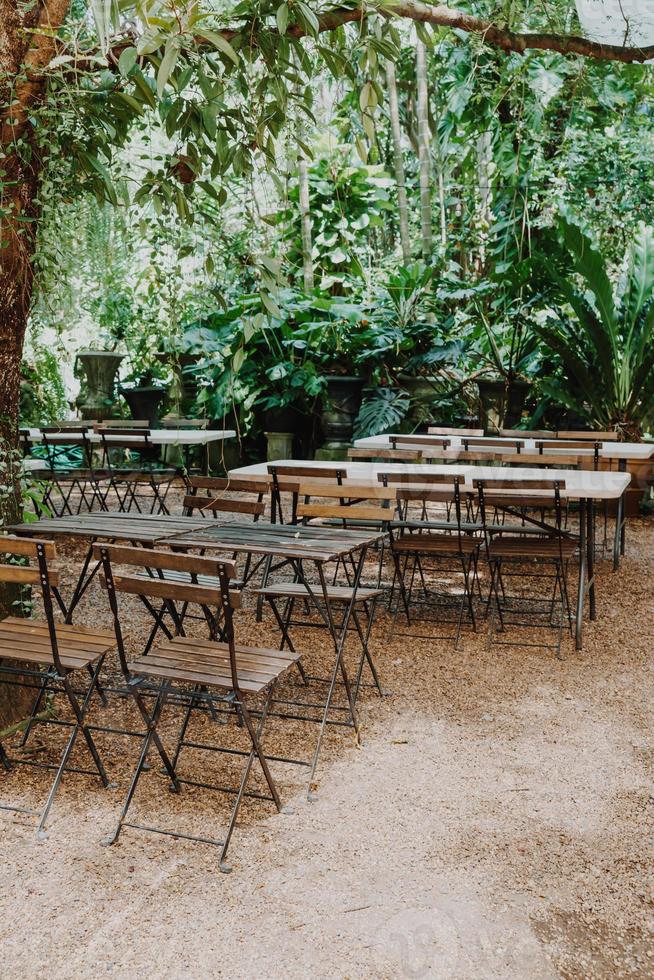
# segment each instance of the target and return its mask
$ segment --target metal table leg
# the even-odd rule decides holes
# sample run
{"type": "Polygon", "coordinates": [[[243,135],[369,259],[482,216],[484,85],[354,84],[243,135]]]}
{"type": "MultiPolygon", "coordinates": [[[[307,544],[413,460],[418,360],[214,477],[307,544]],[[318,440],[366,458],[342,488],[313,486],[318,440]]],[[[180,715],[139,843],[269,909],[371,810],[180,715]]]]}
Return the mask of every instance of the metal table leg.
{"type": "Polygon", "coordinates": [[[585,498],[581,498],[579,502],[579,520],[580,530],[578,583],[576,613],[576,622],[575,637],[577,650],[582,649],[583,633],[583,618],[586,584],[588,554],[586,537],[587,527],[587,502],[585,498]]]}

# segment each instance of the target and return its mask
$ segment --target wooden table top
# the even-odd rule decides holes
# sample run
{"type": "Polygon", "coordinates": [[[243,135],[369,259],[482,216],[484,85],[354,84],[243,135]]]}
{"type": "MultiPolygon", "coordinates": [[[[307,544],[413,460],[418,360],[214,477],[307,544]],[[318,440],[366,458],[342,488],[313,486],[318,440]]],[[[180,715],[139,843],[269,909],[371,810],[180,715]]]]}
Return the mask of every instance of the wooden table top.
{"type": "Polygon", "coordinates": [[[209,547],[230,552],[274,555],[280,557],[308,559],[319,562],[329,562],[353,553],[365,546],[371,545],[383,537],[383,532],[365,532],[349,530],[338,527],[321,527],[297,525],[266,524],[259,522],[247,524],[242,523],[211,521],[198,528],[171,536],[162,537],[159,543],[172,547],[209,547]]]}
{"type": "MultiPolygon", "coordinates": [[[[424,442],[403,443],[401,434],[384,434],[355,440],[354,445],[358,450],[391,449],[391,439],[396,439],[398,448],[425,449],[433,453],[435,458],[454,457],[455,453],[464,451],[464,442],[466,438],[452,435],[440,436],[433,434],[424,434],[424,442]],[[445,439],[450,443],[446,450],[438,451],[438,443],[445,439]]],[[[518,456],[524,453],[532,455],[539,452],[536,446],[537,439],[532,438],[517,438],[503,437],[470,437],[471,449],[480,451],[484,451],[484,441],[488,440],[489,447],[495,455],[506,454],[513,456],[518,456]],[[519,455],[516,450],[516,443],[522,447],[519,455]]],[[[654,443],[634,442],[600,441],[599,457],[603,459],[624,460],[646,460],[654,457],[654,443]]],[[[594,457],[594,445],[592,441],[588,441],[587,447],[570,448],[570,441],[576,442],[580,441],[560,439],[560,446],[553,446],[543,450],[549,455],[562,454],[594,457]]],[[[559,440],[545,440],[551,442],[559,440]]]]}
{"type": "MultiPolygon", "coordinates": [[[[413,472],[460,475],[464,477],[465,483],[461,489],[465,491],[473,491],[472,481],[482,479],[488,481],[511,479],[524,482],[527,490],[529,481],[544,480],[554,480],[565,481],[565,496],[572,500],[585,499],[601,500],[619,498],[631,482],[630,473],[603,471],[530,467],[478,466],[454,463],[446,464],[404,463],[393,462],[377,463],[357,461],[331,461],[327,464],[321,461],[309,460],[276,460],[265,463],[254,464],[230,470],[229,476],[235,479],[249,479],[268,484],[272,481],[266,467],[271,465],[288,466],[294,463],[303,467],[323,467],[340,468],[348,475],[343,484],[379,484],[376,474],[386,472],[413,472]]],[[[551,496],[551,491],[531,491],[532,495],[551,496]]],[[[297,482],[308,483],[311,479],[303,476],[297,482]]],[[[293,478],[284,476],[286,482],[293,478]]],[[[421,485],[418,478],[416,485],[421,485]]]]}
{"type": "Polygon", "coordinates": [[[7,529],[12,533],[36,537],[67,536],[83,538],[95,538],[134,541],[150,544],[167,536],[184,532],[199,526],[206,522],[206,518],[169,515],[158,515],[112,512],[100,512],[94,513],[41,519],[35,522],[18,524],[7,529]]]}
{"type": "MultiPolygon", "coordinates": [[[[148,433],[148,441],[153,445],[205,445],[211,442],[227,440],[236,437],[236,432],[232,430],[188,429],[150,429],[148,433]]],[[[131,441],[138,442],[143,440],[143,435],[135,432],[133,436],[129,434],[114,435],[113,439],[122,443],[131,441]]],[[[79,432],[65,432],[66,439],[72,445],[83,443],[82,431],[79,432]]],[[[43,441],[41,430],[37,428],[29,428],[29,440],[33,443],[39,443],[43,441]]],[[[102,440],[100,434],[90,429],[86,429],[86,440],[93,444],[100,444],[102,440]]],[[[108,429],[105,433],[107,444],[112,442],[112,432],[108,429]]]]}

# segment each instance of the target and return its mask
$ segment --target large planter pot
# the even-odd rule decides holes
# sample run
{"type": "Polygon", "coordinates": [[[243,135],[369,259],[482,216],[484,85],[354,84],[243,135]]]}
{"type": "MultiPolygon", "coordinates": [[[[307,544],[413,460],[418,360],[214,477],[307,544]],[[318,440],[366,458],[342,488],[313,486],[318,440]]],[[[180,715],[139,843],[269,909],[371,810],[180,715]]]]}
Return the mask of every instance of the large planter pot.
{"type": "Polygon", "coordinates": [[[404,427],[409,431],[414,431],[418,426],[438,421],[434,416],[433,404],[437,396],[437,387],[438,379],[431,376],[413,376],[400,374],[398,380],[402,389],[409,395],[410,404],[404,427]]]}
{"type": "Polygon", "coordinates": [[[326,377],[327,386],[321,414],[321,422],[324,436],[328,443],[348,444],[352,438],[354,424],[361,405],[363,389],[366,382],[363,377],[342,376],[335,375],[326,377]]]}
{"type": "Polygon", "coordinates": [[[294,434],[291,432],[272,432],[266,431],[264,434],[267,441],[267,460],[293,459],[293,444],[294,434]]]}
{"type": "Polygon", "coordinates": [[[145,387],[121,388],[120,392],[127,402],[133,419],[142,420],[147,420],[148,426],[152,428],[157,426],[159,415],[159,409],[166,395],[166,389],[162,387],[144,386],[145,387]]]}
{"type": "Polygon", "coordinates": [[[81,390],[76,400],[76,404],[83,419],[94,419],[100,421],[112,417],[115,400],[115,390],[116,376],[124,355],[105,351],[81,351],[76,356],[75,364],[80,366],[84,373],[84,379],[81,390]]]}
{"type": "Polygon", "coordinates": [[[503,381],[497,381],[479,380],[477,384],[479,392],[479,416],[482,427],[487,431],[496,432],[503,428],[511,428],[519,424],[526,399],[531,387],[529,382],[514,379],[509,386],[503,381]]]}

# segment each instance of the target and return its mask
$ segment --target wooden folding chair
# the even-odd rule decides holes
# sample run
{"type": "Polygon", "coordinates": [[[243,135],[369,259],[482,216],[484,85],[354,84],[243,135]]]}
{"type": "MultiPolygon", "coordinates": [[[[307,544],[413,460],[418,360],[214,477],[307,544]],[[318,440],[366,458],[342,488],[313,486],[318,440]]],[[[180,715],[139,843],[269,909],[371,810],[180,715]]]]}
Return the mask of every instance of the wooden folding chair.
{"type": "Polygon", "coordinates": [[[99,510],[106,510],[105,502],[107,474],[95,468],[93,464],[92,445],[88,437],[90,424],[74,424],[46,426],[40,429],[42,445],[46,455],[48,472],[41,471],[40,479],[47,484],[44,503],[48,510],[56,516],[79,514],[84,509],[91,511],[97,503],[99,510]],[[79,465],[70,462],[70,454],[79,451],[79,465]]]}
{"type": "MultiPolygon", "coordinates": [[[[232,562],[183,554],[110,545],[95,544],[94,556],[103,562],[102,585],[107,591],[112,612],[119,658],[124,677],[145,726],[141,751],[115,831],[107,843],[115,843],[125,827],[211,844],[220,848],[220,871],[230,871],[225,859],[244,798],[271,802],[281,811],[281,801],[261,743],[276,681],[301,658],[298,653],[241,645],[235,640],[234,611],[239,605],[241,595],[230,588],[236,571],[232,562]],[[153,743],[162,761],[174,792],[186,785],[235,795],[235,801],[223,840],[189,834],[126,820],[153,743]],[[174,635],[152,648],[147,655],[139,654],[129,660],[125,646],[118,597],[121,593],[163,599],[172,604],[193,604],[222,610],[222,623],[208,622],[208,639],[189,638],[178,625],[174,635]],[[192,748],[244,760],[239,785],[227,787],[182,777],[178,773],[181,751],[192,748]],[[210,718],[219,712],[233,715],[247,734],[250,748],[245,750],[227,746],[209,745],[187,738],[193,714],[208,709],[210,718]],[[163,708],[172,697],[186,705],[175,749],[171,759],[158,734],[163,708]],[[181,571],[191,575],[191,583],[115,571],[114,565],[154,569],[166,573],[181,571]],[[259,763],[269,794],[248,789],[254,761],[259,763]],[[263,702],[254,708],[259,723],[254,722],[248,703],[252,697],[263,702]],[[143,694],[146,689],[155,694],[154,706],[149,711],[143,694]],[[218,588],[199,584],[201,579],[218,580],[218,588]]],[[[216,725],[217,731],[224,731],[224,725],[216,725]]]]}
{"type": "Polygon", "coordinates": [[[348,458],[353,460],[366,461],[378,461],[412,462],[419,463],[423,458],[423,452],[419,449],[391,449],[381,447],[373,449],[352,448],[348,449],[348,458]]]}
{"type": "MultiPolygon", "coordinates": [[[[380,546],[375,579],[372,584],[362,586],[358,582],[357,568],[354,559],[336,563],[331,584],[326,584],[320,596],[325,602],[324,616],[316,622],[314,618],[295,618],[297,603],[303,606],[307,614],[313,612],[309,604],[309,587],[295,577],[293,582],[264,582],[258,592],[269,604],[282,633],[284,644],[293,645],[288,631],[294,627],[329,628],[329,622],[344,618],[344,610],[350,607],[352,629],[357,632],[361,645],[361,656],[356,670],[353,688],[355,702],[360,688],[364,665],[368,663],[375,687],[383,695],[380,679],[369,648],[369,640],[374,620],[377,601],[384,593],[381,579],[385,549],[380,546]],[[283,604],[283,610],[279,610],[278,603],[283,604]]],[[[337,485],[315,481],[298,485],[297,523],[337,526],[352,530],[365,528],[385,531],[395,515],[396,490],[390,488],[368,485],[337,485]]],[[[303,674],[305,681],[325,680],[303,674]]]]}
{"type": "Polygon", "coordinates": [[[296,463],[289,462],[284,464],[269,464],[267,469],[271,479],[271,523],[276,523],[279,516],[279,523],[284,523],[281,499],[282,492],[290,492],[292,496],[292,508],[290,524],[296,523],[296,511],[298,496],[297,488],[300,480],[307,482],[310,480],[331,481],[341,484],[348,477],[346,468],[339,466],[309,466],[300,462],[296,463]]]}
{"type": "MultiPolygon", "coordinates": [[[[472,629],[476,631],[473,589],[477,576],[481,525],[470,518],[467,504],[462,500],[461,487],[465,481],[465,476],[453,474],[430,474],[430,481],[423,481],[420,473],[414,473],[398,490],[398,508],[403,518],[390,525],[390,545],[394,566],[394,581],[399,585],[399,598],[394,603],[393,615],[394,632],[398,632],[397,625],[401,610],[406,621],[406,629],[400,635],[434,639],[451,639],[451,637],[436,637],[432,634],[412,631],[413,621],[417,619],[424,624],[447,622],[455,625],[454,645],[458,648],[466,610],[472,629]],[[456,593],[435,587],[442,584],[442,571],[461,574],[463,586],[457,600],[456,593]],[[430,515],[430,505],[445,503],[449,509],[445,520],[430,515]],[[455,621],[439,619],[437,614],[440,609],[454,607],[455,621]],[[430,567],[438,574],[433,585],[427,580],[430,567]],[[412,514],[411,507],[417,507],[417,513],[412,514]]],[[[378,474],[382,482],[398,478],[398,474],[378,474]]]]}
{"type": "Polygon", "coordinates": [[[97,426],[95,431],[100,435],[102,466],[108,475],[109,487],[115,493],[121,512],[129,512],[133,507],[138,513],[169,514],[165,500],[176,474],[176,469],[163,467],[156,461],[157,447],[152,445],[150,429],[97,426]],[[121,455],[120,462],[116,462],[116,453],[121,455]]]}
{"type": "MultiPolygon", "coordinates": [[[[38,691],[21,745],[24,745],[30,730],[38,723],[71,728],[70,734],[58,763],[41,762],[36,759],[10,757],[0,741],[0,762],[6,771],[19,764],[54,771],[55,775],[43,807],[40,811],[1,803],[0,808],[38,816],[38,835],[43,838],[47,820],[64,773],[75,773],[99,777],[105,787],[110,783],[86,720],[94,694],[99,693],[99,674],[106,654],[116,646],[112,632],[55,622],[52,598],[58,582],[58,573],[50,571],[48,562],[56,557],[55,545],[49,541],[6,536],[0,539],[0,553],[22,560],[36,559],[36,566],[0,564],[0,581],[22,587],[40,587],[45,615],[43,621],[10,616],[0,622],[0,676],[3,682],[12,686],[32,688],[38,691]],[[64,694],[73,715],[73,720],[39,712],[40,706],[52,696],[64,694]],[[94,766],[91,770],[70,765],[70,757],[81,732],[94,766]],[[86,676],[88,682],[80,695],[79,689],[86,676]]],[[[58,593],[54,594],[60,605],[58,593]]]]}
{"type": "Polygon", "coordinates": [[[406,449],[417,451],[419,447],[423,449],[440,449],[445,453],[451,445],[451,439],[443,437],[439,437],[431,435],[389,435],[389,441],[390,445],[393,450],[406,449]]]}
{"type": "MultiPolygon", "coordinates": [[[[577,539],[564,530],[562,520],[565,480],[529,480],[503,479],[491,481],[474,480],[473,485],[479,494],[480,514],[483,526],[486,553],[490,569],[490,584],[487,605],[492,614],[489,635],[489,648],[495,633],[495,613],[502,633],[509,626],[558,630],[557,644],[527,643],[520,641],[519,645],[552,648],[559,654],[565,621],[572,636],[572,616],[567,583],[567,568],[578,547],[577,539]],[[533,520],[528,527],[498,525],[489,519],[489,507],[505,507],[513,512],[514,501],[520,499],[534,502],[546,496],[554,516],[547,524],[533,520]],[[551,596],[547,598],[524,595],[510,597],[505,588],[505,578],[515,578],[525,584],[534,579],[554,580],[551,596]],[[531,615],[531,619],[510,619],[513,614],[523,617],[531,615]],[[558,597],[559,619],[554,620],[558,597]],[[553,567],[553,574],[548,574],[548,567],[553,567]],[[509,570],[517,565],[517,571],[509,570]]],[[[502,641],[500,645],[516,645],[510,641],[502,641]]]]}

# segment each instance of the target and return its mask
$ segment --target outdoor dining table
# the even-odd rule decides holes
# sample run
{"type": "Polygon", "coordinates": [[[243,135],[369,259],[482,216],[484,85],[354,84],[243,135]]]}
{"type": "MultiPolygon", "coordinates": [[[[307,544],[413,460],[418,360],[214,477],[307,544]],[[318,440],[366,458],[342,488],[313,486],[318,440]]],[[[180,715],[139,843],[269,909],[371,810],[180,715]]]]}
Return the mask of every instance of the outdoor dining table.
{"type": "Polygon", "coordinates": [[[71,624],[74,611],[96,575],[101,563],[97,561],[90,570],[94,542],[99,541],[115,542],[126,541],[137,546],[152,548],[158,540],[193,528],[206,522],[206,518],[181,516],[128,513],[110,511],[50,518],[43,518],[38,521],[18,524],[8,528],[9,532],[19,535],[42,538],[73,537],[89,541],[87,552],[71,598],[65,609],[66,622],[71,624]]]}
{"type": "MultiPolygon", "coordinates": [[[[222,552],[269,556],[287,563],[296,583],[306,588],[305,599],[313,606],[330,634],[334,648],[334,662],[327,680],[327,694],[324,704],[313,706],[322,709],[319,732],[310,767],[309,797],[315,787],[315,777],[326,724],[345,724],[354,728],[358,743],[360,736],[360,727],[355,704],[356,700],[344,660],[344,650],[368,549],[385,536],[381,531],[356,531],[335,527],[227,522],[211,521],[193,529],[162,537],[154,543],[177,549],[197,548],[222,552]],[[351,562],[350,586],[352,595],[339,622],[333,610],[325,567],[340,560],[351,562]],[[350,717],[348,721],[330,721],[329,717],[339,673],[346,694],[350,717]],[[307,576],[307,564],[317,571],[318,582],[311,582],[307,576]]],[[[287,627],[273,602],[270,602],[282,635],[282,649],[285,642],[293,649],[287,627]]],[[[364,651],[368,655],[365,642],[359,634],[364,651]]]]}
{"type": "MultiPolygon", "coordinates": [[[[565,481],[565,490],[561,493],[567,500],[577,502],[579,507],[579,560],[575,631],[576,649],[582,649],[585,600],[588,593],[590,620],[597,619],[594,561],[595,544],[594,535],[594,508],[597,501],[614,500],[618,502],[618,515],[614,545],[614,557],[619,554],[622,498],[630,480],[630,473],[604,471],[565,469],[549,469],[530,467],[513,467],[510,474],[512,481],[523,479],[530,498],[546,496],[547,492],[529,489],[529,482],[538,480],[565,481]]],[[[466,482],[460,486],[461,492],[474,492],[473,480],[492,481],[506,479],[507,471],[501,467],[463,465],[457,463],[441,464],[372,463],[350,460],[330,463],[334,467],[341,467],[347,474],[344,486],[350,481],[359,485],[367,483],[378,485],[377,474],[385,472],[415,472],[417,466],[425,473],[462,475],[466,482]]],[[[236,468],[230,471],[230,477],[260,481],[269,485],[272,479],[267,468],[292,464],[289,460],[277,460],[236,468]]],[[[301,467],[324,466],[321,461],[296,460],[301,467]]],[[[307,476],[301,478],[306,483],[307,476]]]]}
{"type": "MultiPolygon", "coordinates": [[[[160,429],[150,428],[148,432],[148,441],[152,446],[167,447],[179,447],[184,455],[185,463],[188,469],[190,451],[195,446],[204,447],[204,471],[208,472],[208,448],[210,443],[224,441],[236,437],[236,430],[177,428],[160,429]]],[[[80,426],[80,431],[65,431],[66,441],[71,445],[81,445],[88,443],[95,445],[116,443],[123,447],[130,442],[139,443],[143,442],[143,435],[136,430],[133,435],[128,433],[112,434],[111,430],[106,430],[101,434],[92,428],[84,429],[80,426]]],[[[27,440],[35,446],[43,442],[43,434],[40,428],[30,427],[24,431],[27,440]]]]}
{"type": "MultiPolygon", "coordinates": [[[[417,434],[410,436],[410,442],[403,442],[407,437],[397,433],[384,434],[355,440],[354,444],[355,448],[368,450],[389,449],[395,444],[399,447],[410,446],[417,449],[433,451],[435,459],[443,457],[444,453],[451,457],[456,453],[465,451],[465,445],[469,442],[474,450],[484,451],[486,442],[494,455],[532,455],[540,453],[536,443],[543,440],[521,437],[517,431],[515,437],[481,437],[468,439],[464,436],[424,434],[424,444],[417,434]],[[442,445],[444,441],[449,444],[444,451],[442,445]]],[[[654,443],[637,442],[599,441],[598,457],[604,460],[642,462],[654,458],[654,443]]],[[[577,440],[560,439],[561,446],[551,445],[556,440],[548,440],[547,455],[552,456],[557,454],[594,457],[594,443],[589,439],[587,447],[580,447],[577,440]],[[571,449],[566,443],[575,442],[575,448],[571,449]]]]}

